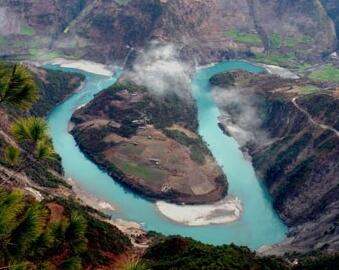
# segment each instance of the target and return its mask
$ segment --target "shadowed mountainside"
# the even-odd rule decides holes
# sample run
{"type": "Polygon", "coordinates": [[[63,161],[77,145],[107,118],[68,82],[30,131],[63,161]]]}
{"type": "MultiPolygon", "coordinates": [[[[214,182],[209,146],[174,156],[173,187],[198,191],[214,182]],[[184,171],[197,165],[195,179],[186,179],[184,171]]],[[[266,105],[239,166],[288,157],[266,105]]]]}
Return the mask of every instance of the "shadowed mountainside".
{"type": "MultiPolygon", "coordinates": [[[[181,50],[182,57],[193,62],[205,63],[240,56],[250,56],[263,57],[265,52],[270,52],[272,57],[290,61],[297,59],[317,60],[335,50],[336,40],[334,25],[319,0],[239,0],[226,1],[216,0],[201,1],[183,0],[138,0],[126,1],[44,0],[32,1],[20,0],[18,1],[1,1],[0,8],[0,47],[4,56],[13,54],[29,56],[35,58],[49,57],[62,54],[104,62],[117,61],[123,62],[127,56],[131,60],[137,51],[144,48],[151,39],[177,44],[181,50]]],[[[328,1],[323,1],[332,19],[336,20],[332,15],[332,4],[328,1]]]]}
{"type": "Polygon", "coordinates": [[[214,90],[215,99],[223,113],[220,121],[223,129],[238,140],[253,158],[253,164],[259,176],[263,179],[273,198],[274,206],[286,224],[292,228],[286,245],[282,245],[286,252],[290,246],[296,250],[304,250],[321,248],[333,251],[338,250],[338,207],[339,199],[337,174],[339,149],[338,124],[339,104],[336,88],[325,82],[321,83],[305,79],[292,80],[266,74],[253,75],[249,73],[237,71],[232,73],[222,73],[211,78],[211,83],[219,87],[214,90]],[[249,105],[251,110],[245,110],[249,105]]]}

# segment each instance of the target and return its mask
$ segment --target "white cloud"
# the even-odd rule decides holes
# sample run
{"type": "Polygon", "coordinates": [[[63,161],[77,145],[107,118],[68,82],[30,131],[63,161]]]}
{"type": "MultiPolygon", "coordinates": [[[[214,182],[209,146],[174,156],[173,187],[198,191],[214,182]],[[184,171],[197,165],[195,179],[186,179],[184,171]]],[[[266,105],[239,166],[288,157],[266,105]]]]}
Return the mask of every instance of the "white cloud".
{"type": "Polygon", "coordinates": [[[181,97],[187,97],[188,91],[190,88],[190,84],[189,65],[181,61],[177,49],[174,45],[170,44],[163,45],[158,43],[151,43],[148,49],[141,53],[137,59],[131,71],[127,73],[127,77],[137,84],[145,86],[156,95],[163,95],[169,92],[173,92],[177,94],[181,97]]]}

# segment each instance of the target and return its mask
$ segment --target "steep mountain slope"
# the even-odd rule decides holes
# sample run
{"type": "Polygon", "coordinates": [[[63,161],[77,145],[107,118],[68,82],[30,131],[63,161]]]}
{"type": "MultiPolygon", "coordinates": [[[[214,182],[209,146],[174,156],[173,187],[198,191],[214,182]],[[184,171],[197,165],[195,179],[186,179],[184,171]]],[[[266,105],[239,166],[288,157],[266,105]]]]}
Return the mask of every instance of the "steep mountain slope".
{"type": "Polygon", "coordinates": [[[224,129],[242,143],[252,157],[254,166],[258,174],[264,181],[272,195],[275,207],[284,221],[291,227],[290,238],[285,246],[285,251],[291,246],[297,250],[304,250],[321,248],[333,251],[338,250],[338,220],[339,186],[337,174],[338,170],[339,140],[338,124],[339,104],[336,88],[330,87],[325,83],[316,83],[306,79],[292,80],[266,74],[254,75],[243,72],[235,72],[217,75],[211,79],[212,83],[222,88],[215,88],[214,96],[225,115],[219,119],[224,129]]]}
{"type": "Polygon", "coordinates": [[[123,62],[127,56],[132,58],[137,51],[144,48],[150,40],[155,39],[176,44],[181,48],[182,56],[194,62],[204,63],[232,57],[257,54],[269,51],[277,55],[285,54],[291,59],[318,59],[322,56],[331,53],[335,48],[336,38],[334,26],[319,0],[276,0],[272,1],[260,0],[223,1],[219,0],[198,1],[186,0],[139,0],[125,1],[119,4],[118,1],[51,0],[43,1],[21,1],[2,1],[0,5],[0,16],[2,23],[0,27],[0,47],[3,55],[10,54],[28,54],[34,57],[46,57],[51,56],[49,52],[59,51],[59,53],[106,62],[115,61],[123,62]]]}
{"type": "Polygon", "coordinates": [[[53,48],[53,42],[64,30],[67,25],[80,14],[83,8],[85,8],[88,1],[84,0],[78,0],[54,1],[50,0],[46,1],[42,0],[36,1],[31,0],[11,1],[5,0],[0,2],[0,33],[1,55],[5,56],[9,54],[30,55],[35,56],[39,49],[47,50],[53,48]]]}

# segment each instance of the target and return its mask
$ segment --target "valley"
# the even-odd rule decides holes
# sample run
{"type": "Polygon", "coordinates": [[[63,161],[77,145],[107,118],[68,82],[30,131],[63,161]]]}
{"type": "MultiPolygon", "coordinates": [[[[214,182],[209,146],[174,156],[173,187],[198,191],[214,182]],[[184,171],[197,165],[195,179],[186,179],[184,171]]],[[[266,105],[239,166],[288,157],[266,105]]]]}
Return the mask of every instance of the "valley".
{"type": "MultiPolygon", "coordinates": [[[[151,151],[153,146],[159,143],[154,138],[144,137],[133,132],[146,132],[143,128],[139,129],[139,125],[135,126],[130,129],[125,128],[119,131],[118,125],[111,126],[108,130],[99,130],[110,133],[99,135],[96,125],[109,120],[111,124],[116,121],[126,125],[136,119],[129,117],[133,111],[147,108],[154,102],[147,102],[140,107],[134,105],[130,110],[128,106],[115,107],[126,101],[125,97],[129,91],[140,92],[148,95],[141,87],[121,83],[121,79],[115,84],[97,95],[95,99],[84,106],[92,97],[92,95],[113,83],[115,79],[85,73],[88,78],[88,83],[81,93],[74,96],[55,110],[49,118],[53,141],[56,149],[61,156],[66,176],[77,180],[83,188],[117,207],[119,211],[110,213],[116,218],[121,218],[138,222],[147,230],[155,230],[165,234],[180,234],[198,239],[208,243],[219,244],[230,242],[248,245],[256,249],[265,243],[276,243],[278,239],[284,239],[285,228],[271,207],[271,203],[256,180],[250,164],[245,161],[235,142],[231,138],[223,144],[224,136],[221,131],[218,135],[222,145],[214,146],[220,150],[229,148],[234,154],[229,156],[217,154],[219,164],[225,166],[232,176],[231,195],[240,196],[241,204],[245,203],[246,211],[232,223],[227,224],[227,218],[231,213],[219,212],[210,213],[220,218],[226,217],[219,225],[214,225],[212,217],[208,226],[188,227],[184,224],[171,222],[159,213],[152,202],[129,192],[114,180],[124,181],[128,190],[138,191],[147,198],[164,198],[172,202],[173,194],[154,194],[147,192],[147,186],[141,186],[136,190],[132,181],[141,181],[132,179],[127,181],[123,178],[116,178],[120,168],[109,169],[112,163],[104,163],[101,153],[95,151],[107,148],[114,149],[113,153],[119,157],[123,154],[132,161],[134,156],[127,156],[128,151],[119,152],[119,148],[129,143],[134,147],[140,147],[140,141],[136,146],[133,142],[139,135],[144,142],[144,149],[151,151]],[[76,143],[66,128],[73,112],[77,107],[82,107],[74,113],[72,118],[75,125],[72,132],[86,155],[111,175],[113,179],[99,169],[76,148],[76,143]],[[106,137],[123,140],[121,144],[107,144],[106,137]],[[88,136],[96,136],[95,143],[85,143],[88,136]],[[106,107],[108,113],[114,108],[119,108],[113,115],[103,113],[106,107]],[[132,135],[126,137],[121,132],[132,131],[132,135]],[[119,114],[120,108],[128,109],[129,113],[124,112],[119,114]],[[242,180],[241,184],[237,184],[240,171],[242,180]],[[252,185],[250,190],[244,189],[245,185],[252,185]],[[102,117],[100,121],[93,121],[98,116],[102,117]],[[266,224],[259,231],[259,224],[266,224]],[[95,107],[97,104],[107,104],[104,106],[95,107]],[[243,234],[237,234],[237,230],[242,230],[243,234]],[[261,215],[260,219],[252,218],[261,215]],[[233,158],[233,162],[228,161],[233,158]]],[[[161,142],[172,139],[161,134],[163,129],[167,125],[173,127],[172,121],[176,121],[186,128],[179,128],[191,137],[194,132],[188,130],[197,128],[196,109],[194,103],[186,103],[180,113],[169,110],[166,118],[162,118],[163,113],[156,114],[158,109],[166,110],[166,105],[148,111],[149,125],[152,120],[161,132],[157,131],[157,136],[161,136],[161,142]],[[195,121],[187,121],[187,119],[196,119],[195,121]],[[196,113],[191,113],[192,107],[196,113]]],[[[239,66],[254,72],[262,69],[253,66],[239,63],[226,62],[206,71],[206,75],[201,75],[204,84],[208,84],[208,78],[212,73],[239,66]]],[[[165,170],[166,162],[163,168],[161,159],[158,165],[146,158],[142,172],[152,171],[156,168],[165,170]]],[[[182,145],[172,141],[172,151],[182,151],[182,145]]],[[[217,117],[206,114],[216,120],[205,122],[214,124],[213,129],[218,132],[217,117]]],[[[202,106],[198,109],[209,108],[204,102],[212,100],[201,95],[202,106]]],[[[127,102],[140,101],[140,96],[134,94],[127,102]]],[[[195,204],[203,202],[204,198],[197,195],[195,204]]],[[[141,172],[133,167],[132,172],[145,177],[141,172]]],[[[177,201],[188,196],[184,194],[176,198],[177,201]]],[[[209,212],[201,214],[201,218],[208,217],[209,212]]],[[[206,126],[208,135],[212,127],[206,126]]],[[[202,86],[201,94],[205,92],[202,86]]],[[[146,129],[154,130],[151,126],[146,129]]],[[[212,154],[216,154],[214,148],[212,154]]],[[[178,195],[182,190],[178,189],[178,195]]]]}
{"type": "Polygon", "coordinates": [[[0,4],[0,269],[115,269],[119,270],[134,269],[213,269],[331,270],[338,268],[339,230],[339,184],[338,180],[339,134],[339,6],[336,0],[111,0],[2,0],[0,4]]]}

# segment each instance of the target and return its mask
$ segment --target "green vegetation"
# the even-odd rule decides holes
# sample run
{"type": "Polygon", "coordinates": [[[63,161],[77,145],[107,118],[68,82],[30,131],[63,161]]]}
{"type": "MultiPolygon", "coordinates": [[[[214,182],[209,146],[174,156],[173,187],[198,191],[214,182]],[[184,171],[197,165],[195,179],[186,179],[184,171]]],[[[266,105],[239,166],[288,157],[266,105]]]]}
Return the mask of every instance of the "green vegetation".
{"type": "Polygon", "coordinates": [[[301,87],[300,88],[299,93],[304,95],[316,93],[318,90],[319,92],[319,88],[313,85],[306,85],[301,87]]]}
{"type": "MultiPolygon", "coordinates": [[[[44,135],[44,139],[35,142],[29,141],[34,137],[39,135],[37,134],[47,127],[40,119],[26,118],[22,119],[18,118],[23,115],[30,115],[27,112],[23,113],[22,110],[30,109],[30,114],[40,115],[43,116],[56,104],[65,96],[76,88],[80,83],[82,77],[78,74],[61,74],[61,72],[48,71],[44,72],[44,81],[35,77],[25,66],[18,65],[0,63],[0,94],[1,100],[0,105],[13,120],[17,119],[16,133],[24,140],[20,142],[20,148],[14,149],[14,146],[10,146],[6,143],[0,145],[0,163],[11,168],[14,172],[13,179],[20,172],[24,172],[32,180],[39,185],[47,187],[69,186],[63,179],[53,174],[50,170],[46,170],[46,166],[51,169],[57,172],[62,173],[59,156],[53,155],[53,161],[46,157],[52,155],[53,149],[50,141],[48,137],[44,135]],[[38,93],[41,98],[34,104],[38,97],[38,93]],[[27,135],[29,140],[23,139],[27,135]]],[[[4,181],[10,181],[10,179],[1,179],[4,181]]]]}
{"type": "Polygon", "coordinates": [[[2,64],[0,64],[0,106],[3,104],[8,104],[15,107],[20,109],[25,110],[29,109],[32,105],[38,98],[38,90],[35,83],[32,75],[28,69],[21,65],[15,65],[12,67],[2,64]]]}
{"type": "Polygon", "coordinates": [[[55,70],[45,70],[45,79],[43,80],[36,79],[37,86],[39,90],[40,97],[35,104],[31,107],[30,113],[41,117],[45,115],[57,104],[81,85],[81,83],[85,78],[83,74],[77,73],[65,73],[61,71],[55,70]]]}
{"type": "Polygon", "coordinates": [[[159,236],[154,236],[158,238],[155,244],[149,248],[143,258],[144,262],[150,270],[165,270],[169,269],[182,270],[196,270],[200,269],[213,270],[243,270],[245,269],[252,270],[256,269],[265,270],[327,270],[338,269],[339,263],[339,255],[310,254],[299,256],[295,254],[288,259],[291,261],[298,258],[299,264],[294,266],[282,259],[274,256],[268,257],[257,256],[254,252],[252,252],[246,247],[239,247],[233,244],[229,245],[215,246],[202,243],[189,238],[185,238],[178,236],[167,237],[159,236]]]}
{"type": "Polygon", "coordinates": [[[36,48],[38,45],[33,42],[30,42],[34,44],[30,44],[30,48],[28,51],[31,59],[44,60],[46,61],[55,58],[61,57],[63,56],[63,52],[45,50],[36,48]]]}
{"type": "Polygon", "coordinates": [[[182,132],[177,130],[168,129],[164,129],[166,130],[163,130],[166,136],[175,140],[181,144],[186,146],[189,147],[191,152],[190,157],[196,162],[202,166],[205,162],[205,155],[211,154],[208,148],[200,136],[197,138],[191,138],[182,132]]]}
{"type": "Polygon", "coordinates": [[[339,68],[332,66],[334,65],[328,64],[316,71],[313,71],[309,76],[309,78],[315,81],[327,81],[332,82],[339,83],[339,68]]]}
{"type": "Polygon", "coordinates": [[[287,37],[283,40],[283,45],[289,48],[294,48],[298,45],[303,44],[309,44],[313,42],[313,38],[307,35],[304,35],[300,37],[289,36],[287,37]]]}
{"type": "Polygon", "coordinates": [[[18,190],[8,191],[0,190],[0,267],[7,267],[11,269],[18,267],[22,269],[84,269],[84,265],[91,265],[94,270],[96,265],[101,264],[105,265],[111,263],[109,255],[107,257],[101,252],[109,252],[112,254],[119,254],[125,251],[130,245],[129,240],[124,236],[114,227],[108,224],[92,218],[85,210],[73,203],[67,202],[36,202],[31,198],[24,195],[22,191],[18,190]],[[101,243],[97,243],[98,237],[104,241],[101,243]],[[52,213],[54,218],[51,220],[52,213]],[[104,244],[110,245],[105,247],[104,244]]]}
{"type": "Polygon", "coordinates": [[[311,67],[312,67],[312,65],[308,63],[299,63],[297,66],[297,68],[300,73],[304,73],[306,70],[307,69],[311,67]]]}
{"type": "Polygon", "coordinates": [[[304,255],[296,256],[299,262],[299,263],[295,268],[295,270],[329,270],[338,269],[339,267],[339,254],[323,254],[319,251],[315,251],[304,255]]]}
{"type": "Polygon", "coordinates": [[[281,34],[276,33],[272,33],[269,38],[270,48],[277,49],[279,49],[281,47],[282,43],[282,39],[280,35],[281,34]]]}
{"type": "Polygon", "coordinates": [[[191,153],[190,154],[191,159],[197,163],[201,165],[205,164],[205,156],[203,151],[202,153],[202,148],[197,145],[192,145],[190,148],[191,153]]]}
{"type": "Polygon", "coordinates": [[[259,53],[255,54],[255,61],[258,62],[275,65],[282,66],[291,66],[295,65],[296,61],[296,57],[294,53],[290,53],[284,54],[275,52],[273,53],[267,54],[259,53]]]}
{"type": "Polygon", "coordinates": [[[278,270],[285,270],[289,269],[283,262],[282,260],[271,257],[270,258],[258,257],[247,248],[243,247],[238,247],[234,245],[212,246],[188,238],[176,237],[169,237],[149,248],[144,257],[150,268],[156,270],[165,269],[188,270],[204,269],[217,270],[234,270],[255,269],[278,270]]]}
{"type": "Polygon", "coordinates": [[[107,98],[120,100],[119,92],[126,90],[132,93],[136,93],[143,94],[143,99],[137,103],[131,108],[127,110],[116,110],[110,112],[113,120],[120,122],[123,118],[123,127],[116,131],[120,136],[128,137],[134,134],[139,126],[132,122],[134,120],[146,116],[149,123],[154,125],[158,129],[163,130],[175,124],[181,123],[186,128],[193,131],[196,131],[198,124],[196,114],[197,109],[194,103],[188,101],[187,99],[179,97],[175,92],[166,94],[168,95],[162,96],[150,95],[146,88],[141,86],[136,85],[130,82],[126,82],[122,83],[116,83],[102,94],[110,96],[107,98]],[[182,109],[177,110],[178,107],[182,109]]]}
{"type": "Polygon", "coordinates": [[[8,165],[12,167],[18,165],[18,164],[20,161],[20,155],[21,155],[20,151],[17,147],[9,145],[10,146],[6,146],[4,150],[4,159],[7,163],[8,165]]]}
{"type": "Polygon", "coordinates": [[[141,259],[134,255],[124,255],[119,258],[117,264],[116,262],[115,269],[118,270],[150,270],[150,269],[141,259]]]}
{"type": "Polygon", "coordinates": [[[36,48],[30,48],[29,51],[30,56],[34,58],[37,58],[39,54],[39,50],[36,48]]]}
{"type": "Polygon", "coordinates": [[[7,38],[5,36],[1,36],[0,34],[0,46],[3,45],[7,43],[7,38]]]}
{"type": "Polygon", "coordinates": [[[127,161],[120,161],[116,164],[121,170],[121,171],[127,175],[131,175],[134,176],[139,177],[147,181],[157,182],[163,180],[164,176],[163,172],[157,169],[149,167],[144,165],[131,162],[127,161]]]}
{"type": "Polygon", "coordinates": [[[233,85],[236,81],[236,80],[233,73],[229,72],[225,72],[227,73],[219,73],[213,76],[209,79],[209,82],[213,85],[217,85],[215,86],[221,85],[224,87],[233,85]]]}
{"type": "Polygon", "coordinates": [[[27,25],[23,26],[21,26],[20,33],[21,35],[32,36],[35,34],[35,30],[31,27],[27,25]]]}
{"type": "Polygon", "coordinates": [[[133,0],[116,0],[114,1],[120,5],[122,5],[122,6],[127,4],[133,0]]]}
{"type": "Polygon", "coordinates": [[[47,125],[44,119],[40,118],[32,117],[26,118],[21,118],[16,121],[11,127],[12,133],[17,142],[21,144],[21,149],[14,146],[9,146],[5,148],[3,160],[14,170],[14,174],[10,175],[8,179],[3,179],[1,180],[7,183],[11,183],[15,178],[15,176],[25,170],[26,168],[31,166],[31,161],[33,158],[38,162],[42,162],[45,160],[53,159],[56,156],[53,148],[51,140],[47,134],[47,125]],[[23,154],[20,153],[23,151],[23,154]]]}
{"type": "Polygon", "coordinates": [[[269,40],[270,48],[273,49],[279,49],[282,47],[294,48],[299,45],[305,44],[309,44],[313,42],[313,38],[307,35],[299,36],[287,36],[283,37],[279,34],[277,33],[273,33],[269,36],[269,40]]]}
{"type": "Polygon", "coordinates": [[[233,29],[226,32],[226,36],[231,37],[235,42],[242,43],[254,46],[258,46],[262,45],[262,41],[259,35],[258,34],[254,34],[237,31],[238,30],[233,29]]]}

